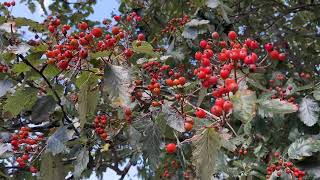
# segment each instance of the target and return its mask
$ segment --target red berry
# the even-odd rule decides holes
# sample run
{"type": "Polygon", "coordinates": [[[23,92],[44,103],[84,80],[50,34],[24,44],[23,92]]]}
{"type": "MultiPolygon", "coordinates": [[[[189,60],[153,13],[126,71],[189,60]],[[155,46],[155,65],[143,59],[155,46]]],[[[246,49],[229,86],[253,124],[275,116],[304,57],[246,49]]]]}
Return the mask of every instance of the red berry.
{"type": "Polygon", "coordinates": [[[177,80],[179,80],[179,83],[182,87],[186,82],[186,81],[185,77],[181,77],[177,80]]]}
{"type": "Polygon", "coordinates": [[[229,112],[233,107],[233,105],[231,101],[225,101],[223,105],[223,109],[225,112],[229,112]]]}
{"type": "Polygon", "coordinates": [[[193,125],[191,123],[187,122],[185,122],[184,125],[185,130],[187,131],[191,131],[193,127],[193,125]]]}
{"type": "Polygon", "coordinates": [[[208,44],[206,40],[201,40],[199,45],[200,45],[201,48],[205,49],[208,44]]]}
{"type": "Polygon", "coordinates": [[[29,169],[31,173],[37,173],[38,171],[39,170],[35,167],[33,166],[32,165],[29,169]]]}
{"type": "Polygon", "coordinates": [[[84,31],[87,30],[88,26],[89,25],[85,22],[82,22],[78,24],[78,27],[79,29],[84,31]]]}
{"type": "Polygon", "coordinates": [[[51,25],[50,26],[49,24],[48,29],[51,33],[54,33],[55,31],[55,27],[51,25]]]}
{"type": "Polygon", "coordinates": [[[264,46],[267,52],[271,52],[273,49],[273,45],[270,43],[266,43],[268,44],[264,44],[266,45],[264,46]]]}
{"type": "Polygon", "coordinates": [[[201,60],[202,58],[202,53],[200,52],[196,52],[195,55],[195,59],[197,60],[201,60]]]}
{"type": "Polygon", "coordinates": [[[195,115],[199,118],[205,118],[206,114],[207,113],[203,110],[201,109],[197,109],[199,110],[196,110],[195,115]]]}
{"type": "Polygon", "coordinates": [[[229,39],[233,41],[234,40],[237,38],[237,33],[234,31],[230,31],[228,34],[229,39]]]}
{"type": "Polygon", "coordinates": [[[117,26],[113,26],[112,29],[112,33],[115,35],[119,34],[120,30],[121,29],[117,26]]]}
{"type": "Polygon", "coordinates": [[[143,41],[145,38],[144,34],[140,33],[140,35],[139,33],[137,38],[139,41],[143,41]]]}
{"type": "Polygon", "coordinates": [[[220,75],[222,79],[225,79],[229,77],[230,73],[230,71],[225,69],[223,69],[220,71],[220,75]]]}
{"type": "Polygon", "coordinates": [[[212,34],[212,38],[217,39],[219,39],[219,33],[217,32],[213,32],[212,34]]]}
{"type": "Polygon", "coordinates": [[[176,152],[176,144],[172,143],[170,143],[166,145],[166,151],[167,153],[172,154],[176,152]]]}
{"type": "Polygon", "coordinates": [[[68,65],[68,61],[66,60],[62,60],[57,64],[60,69],[63,70],[67,69],[68,65]]]}
{"type": "Polygon", "coordinates": [[[121,20],[121,16],[117,15],[115,16],[114,17],[115,22],[116,21],[120,21],[121,20]]]}
{"type": "Polygon", "coordinates": [[[273,59],[274,60],[279,58],[279,52],[276,50],[272,50],[274,51],[271,51],[269,55],[270,55],[271,59],[273,59]]]}
{"type": "Polygon", "coordinates": [[[285,61],[286,56],[284,55],[286,54],[282,53],[278,55],[278,57],[279,61],[285,61]]]}
{"type": "Polygon", "coordinates": [[[98,38],[102,36],[102,30],[100,28],[96,27],[94,28],[93,28],[91,32],[93,36],[96,36],[94,37],[98,38]]]}
{"type": "Polygon", "coordinates": [[[222,107],[220,106],[214,105],[211,109],[211,113],[216,116],[221,116],[222,114],[222,107]]]}
{"type": "Polygon", "coordinates": [[[215,100],[215,104],[213,105],[223,107],[223,105],[225,101],[223,98],[218,98],[215,100]]]}

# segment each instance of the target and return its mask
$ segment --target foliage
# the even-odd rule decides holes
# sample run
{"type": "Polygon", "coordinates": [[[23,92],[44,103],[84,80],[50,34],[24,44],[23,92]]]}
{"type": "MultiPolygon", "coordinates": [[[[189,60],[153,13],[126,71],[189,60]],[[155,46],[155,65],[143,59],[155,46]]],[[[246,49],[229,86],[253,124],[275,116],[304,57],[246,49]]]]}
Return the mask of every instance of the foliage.
{"type": "Polygon", "coordinates": [[[28,17],[13,17],[11,13],[15,8],[13,4],[1,3],[0,30],[0,162],[0,178],[29,179],[36,176],[41,179],[65,179],[66,175],[78,179],[87,179],[93,174],[103,180],[103,172],[112,170],[123,180],[131,168],[137,168],[139,179],[238,179],[254,178],[261,179],[299,179],[304,178],[315,179],[320,176],[312,170],[320,167],[316,163],[311,165],[310,161],[317,159],[320,148],[319,138],[320,60],[319,25],[316,20],[320,18],[318,11],[320,4],[316,1],[285,1],[159,0],[120,0],[119,15],[113,15],[113,21],[94,22],[89,19],[98,1],[51,1],[47,7],[42,0],[19,0],[34,13],[36,8],[42,8],[47,20],[38,23],[28,17]],[[36,37],[27,40],[20,31],[25,30],[36,37]]]}

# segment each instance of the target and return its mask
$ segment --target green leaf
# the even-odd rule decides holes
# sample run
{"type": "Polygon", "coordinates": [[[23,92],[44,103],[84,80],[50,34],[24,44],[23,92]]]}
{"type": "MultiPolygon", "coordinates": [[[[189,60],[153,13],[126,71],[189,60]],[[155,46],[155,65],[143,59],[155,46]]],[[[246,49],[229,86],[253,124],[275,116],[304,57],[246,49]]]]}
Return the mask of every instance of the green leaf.
{"type": "Polygon", "coordinates": [[[49,64],[45,69],[43,73],[48,79],[53,77],[57,75],[60,71],[55,65],[49,64]]]}
{"type": "Polygon", "coordinates": [[[301,160],[305,157],[313,156],[312,155],[313,153],[318,152],[320,151],[320,140],[317,140],[313,138],[309,137],[310,138],[301,138],[292,143],[289,147],[288,151],[288,155],[290,159],[294,159],[301,160]]]}
{"type": "Polygon", "coordinates": [[[41,24],[33,20],[21,17],[19,17],[15,19],[16,25],[16,26],[20,27],[23,26],[27,26],[31,27],[29,28],[31,31],[34,30],[39,32],[44,31],[44,25],[41,24]]]}
{"type": "Polygon", "coordinates": [[[91,59],[96,59],[102,57],[106,57],[110,55],[111,51],[107,50],[106,51],[102,51],[93,53],[90,53],[89,55],[91,59]]]}
{"type": "Polygon", "coordinates": [[[320,108],[317,102],[310,98],[306,97],[304,97],[301,102],[299,106],[299,116],[301,121],[306,125],[310,127],[316,124],[319,119],[320,108]]]}
{"type": "Polygon", "coordinates": [[[27,72],[31,70],[31,67],[30,67],[23,62],[21,62],[19,63],[14,65],[12,69],[12,71],[18,74],[25,72],[27,72]]]}
{"type": "Polygon", "coordinates": [[[137,46],[137,42],[139,41],[135,41],[132,43],[133,49],[133,51],[137,53],[141,53],[146,54],[152,56],[159,56],[158,54],[153,51],[153,49],[152,45],[145,41],[141,41],[141,45],[139,46],[137,46]]]}
{"type": "Polygon", "coordinates": [[[30,110],[36,101],[37,99],[37,90],[36,90],[32,88],[26,88],[24,89],[19,89],[12,95],[8,96],[4,106],[4,110],[9,112],[14,116],[18,115],[19,113],[23,111],[30,110]]]}
{"type": "Polygon", "coordinates": [[[103,92],[107,93],[112,105],[115,107],[121,106],[125,106],[130,107],[131,103],[131,101],[129,91],[131,80],[130,70],[128,68],[120,66],[110,65],[112,64],[107,64],[105,68],[104,75],[104,81],[103,92]]]}
{"type": "Polygon", "coordinates": [[[79,99],[78,104],[79,102],[79,110],[78,110],[80,122],[80,127],[82,130],[84,126],[87,121],[87,119],[94,116],[95,111],[98,104],[99,96],[99,89],[94,87],[97,85],[97,79],[95,75],[93,73],[89,72],[83,72],[81,76],[85,76],[88,78],[86,79],[82,78],[82,77],[77,80],[82,79],[84,79],[85,80],[81,82],[82,84],[79,82],[76,84],[80,85],[79,99]],[[93,90],[91,89],[96,88],[93,90]]]}
{"type": "Polygon", "coordinates": [[[185,131],[184,124],[184,119],[182,115],[177,112],[172,108],[166,104],[162,106],[162,110],[164,114],[164,117],[167,122],[168,125],[174,129],[180,132],[184,132],[185,131]]]}
{"type": "Polygon", "coordinates": [[[254,150],[254,155],[260,159],[264,157],[266,157],[264,156],[268,153],[268,149],[262,144],[264,143],[259,143],[259,144],[254,150]]]}
{"type": "Polygon", "coordinates": [[[255,92],[250,90],[238,90],[235,95],[231,97],[231,101],[233,102],[233,115],[238,119],[245,123],[250,121],[255,117],[256,113],[256,104],[257,100],[255,92]]]}
{"type": "Polygon", "coordinates": [[[195,148],[192,154],[192,162],[195,164],[197,175],[201,180],[206,180],[211,179],[214,172],[215,164],[216,166],[217,153],[219,152],[221,145],[221,139],[220,134],[216,132],[214,128],[206,128],[205,130],[200,133],[199,133],[193,137],[193,145],[195,148]]]}
{"type": "Polygon", "coordinates": [[[151,168],[151,169],[155,170],[157,167],[160,161],[160,156],[161,150],[160,152],[161,136],[161,132],[157,124],[153,123],[148,124],[143,134],[143,145],[142,150],[144,159],[146,159],[147,164],[149,164],[151,168]]]}
{"type": "Polygon", "coordinates": [[[295,112],[298,110],[298,106],[293,104],[286,101],[282,101],[279,99],[269,99],[271,100],[260,101],[259,103],[258,114],[262,117],[273,117],[276,115],[282,115],[295,112]]]}
{"type": "Polygon", "coordinates": [[[80,177],[83,171],[86,169],[89,162],[89,152],[86,148],[82,148],[78,154],[74,164],[75,164],[74,166],[74,170],[73,175],[74,175],[76,179],[80,177]]]}
{"type": "Polygon", "coordinates": [[[204,20],[192,19],[191,21],[186,24],[185,25],[184,31],[182,32],[182,36],[185,38],[189,39],[193,39],[193,40],[197,38],[198,34],[202,34],[206,32],[207,32],[207,25],[208,25],[210,21],[208,20],[204,20]]]}

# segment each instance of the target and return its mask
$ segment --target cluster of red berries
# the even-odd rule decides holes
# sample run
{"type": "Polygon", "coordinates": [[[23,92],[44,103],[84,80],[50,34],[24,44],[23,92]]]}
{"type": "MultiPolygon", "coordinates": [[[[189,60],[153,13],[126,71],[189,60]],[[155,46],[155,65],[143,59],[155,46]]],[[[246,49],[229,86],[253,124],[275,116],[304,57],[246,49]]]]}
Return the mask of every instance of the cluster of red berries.
{"type": "Polygon", "coordinates": [[[284,83],[285,77],[283,74],[280,73],[276,75],[276,80],[277,80],[284,85],[284,87],[280,87],[276,82],[274,79],[269,80],[269,84],[271,85],[269,89],[270,91],[275,90],[276,90],[276,94],[273,94],[271,97],[271,99],[275,99],[279,98],[281,100],[286,100],[290,103],[294,103],[295,102],[295,98],[294,96],[288,97],[288,92],[290,93],[293,89],[294,88],[290,85],[289,84],[286,88],[284,83]]]}
{"type": "Polygon", "coordinates": [[[277,160],[278,161],[268,166],[266,170],[267,170],[267,173],[266,178],[269,179],[272,173],[275,172],[276,172],[276,174],[279,178],[282,174],[282,170],[283,171],[287,174],[290,174],[295,177],[299,179],[297,180],[303,180],[304,175],[305,177],[305,172],[300,170],[296,167],[294,167],[292,162],[284,162],[283,158],[281,157],[279,152],[275,152],[274,155],[274,156],[277,160]]]}
{"type": "MultiPolygon", "coordinates": [[[[17,162],[19,167],[21,168],[25,168],[30,160],[31,160],[30,153],[30,152],[34,152],[39,148],[39,144],[43,139],[43,135],[32,135],[31,130],[29,127],[21,127],[19,132],[11,136],[11,142],[10,142],[13,148],[12,149],[16,152],[20,151],[19,150],[23,152],[23,154],[21,157],[17,157],[16,162],[17,162]]],[[[39,170],[33,166],[30,166],[29,170],[31,171],[29,172],[35,173],[39,170]]]]}
{"type": "MultiPolygon", "coordinates": [[[[125,38],[130,36],[132,32],[126,32],[118,26],[116,25],[111,28],[110,33],[109,31],[104,32],[101,28],[97,27],[90,28],[86,22],[82,22],[78,23],[79,32],[71,35],[66,32],[71,29],[70,25],[65,25],[61,26],[60,19],[49,16],[48,30],[55,35],[55,39],[58,41],[57,45],[50,47],[46,54],[49,64],[56,64],[60,69],[65,70],[69,67],[75,66],[76,65],[81,66],[81,64],[77,63],[80,59],[86,59],[90,52],[98,52],[113,49],[117,45],[121,45],[121,41],[125,38]],[[104,37],[102,36],[106,33],[104,37]]],[[[125,58],[129,58],[133,56],[134,52],[128,47],[121,52],[125,58]]],[[[143,34],[139,34],[137,38],[140,42],[145,38],[143,34]]],[[[134,13],[127,17],[135,17],[135,19],[142,19],[134,13]]],[[[121,20],[121,17],[115,16],[115,19],[121,20]]],[[[109,27],[109,26],[105,27],[108,31],[109,27]]],[[[52,44],[52,42],[48,42],[48,44],[52,44]]],[[[103,24],[108,25],[108,22],[103,24]]]]}
{"type": "Polygon", "coordinates": [[[178,78],[177,78],[173,80],[170,78],[169,78],[165,80],[166,84],[170,87],[175,86],[179,86],[177,85],[183,86],[186,82],[186,78],[184,77],[180,77],[178,78]]]}
{"type": "Polygon", "coordinates": [[[243,148],[240,148],[238,151],[239,155],[247,155],[248,152],[247,149],[243,148]]]}
{"type": "Polygon", "coordinates": [[[14,5],[16,4],[14,0],[10,2],[5,2],[2,4],[6,7],[16,6],[14,5]]]}
{"type": "MultiPolygon", "coordinates": [[[[136,12],[132,12],[128,15],[127,15],[125,19],[126,23],[131,22],[133,21],[131,20],[136,20],[134,21],[138,22],[142,20],[141,16],[139,16],[136,12]]],[[[117,15],[113,17],[115,21],[120,22],[122,19],[123,18],[119,15],[117,15]]]]}
{"type": "Polygon", "coordinates": [[[266,51],[268,52],[271,59],[274,60],[284,61],[286,57],[284,53],[279,53],[279,51],[274,49],[273,44],[269,43],[267,43],[266,45],[265,43],[265,47],[264,45],[266,51]]]}
{"type": "Polygon", "coordinates": [[[102,140],[107,141],[108,136],[106,131],[105,128],[107,124],[107,116],[105,115],[99,115],[101,116],[96,116],[94,121],[94,125],[95,131],[99,136],[102,140]]]}
{"type": "Polygon", "coordinates": [[[174,174],[175,173],[177,169],[179,169],[180,166],[179,165],[177,162],[178,161],[172,160],[171,163],[165,162],[164,167],[163,177],[168,178],[172,175],[170,174],[174,174]],[[170,168],[173,172],[170,173],[170,168]],[[168,165],[170,164],[171,166],[168,165]]]}
{"type": "Polygon", "coordinates": [[[227,113],[231,111],[230,110],[234,107],[233,106],[232,102],[228,100],[224,100],[223,98],[217,98],[215,101],[215,103],[213,107],[212,105],[211,112],[212,114],[219,117],[220,116],[224,113],[223,112],[227,113]]]}
{"type": "Polygon", "coordinates": [[[4,73],[8,72],[8,66],[1,64],[0,65],[0,73],[4,73]]]}
{"type": "Polygon", "coordinates": [[[167,26],[163,29],[161,31],[162,34],[171,33],[175,33],[177,30],[177,26],[178,28],[183,26],[190,21],[189,16],[185,15],[181,18],[174,18],[170,20],[167,24],[167,26]]]}
{"type": "Polygon", "coordinates": [[[197,117],[202,119],[205,118],[207,113],[202,109],[200,108],[198,108],[195,113],[195,114],[197,117]]]}

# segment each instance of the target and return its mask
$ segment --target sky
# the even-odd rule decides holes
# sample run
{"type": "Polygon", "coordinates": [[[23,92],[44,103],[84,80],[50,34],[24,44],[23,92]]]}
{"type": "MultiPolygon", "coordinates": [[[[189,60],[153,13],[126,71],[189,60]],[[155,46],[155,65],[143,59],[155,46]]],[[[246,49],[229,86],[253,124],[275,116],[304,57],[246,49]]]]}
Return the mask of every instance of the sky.
{"type": "MultiPolygon", "coordinates": [[[[118,14],[119,1],[115,0],[97,0],[97,4],[93,7],[94,9],[94,13],[89,16],[89,19],[92,20],[100,21],[100,22],[105,18],[110,18],[112,12],[118,14]]],[[[26,17],[40,22],[44,20],[45,19],[44,14],[42,10],[39,6],[36,7],[36,11],[32,14],[31,12],[25,4],[26,3],[19,3],[20,0],[16,0],[16,5],[12,11],[12,15],[16,17],[26,17]]],[[[116,180],[120,178],[113,170],[109,169],[107,169],[107,171],[103,173],[104,175],[103,179],[116,180]]],[[[124,179],[126,180],[133,179],[137,179],[136,176],[138,172],[136,167],[131,167],[127,175],[124,179]]],[[[44,0],[44,3],[47,8],[53,0],[44,0]]],[[[28,39],[33,37],[33,35],[28,33],[24,35],[24,38],[28,39]]],[[[92,173],[91,178],[90,176],[89,180],[97,180],[95,173],[92,173]]],[[[1,3],[5,2],[4,0],[0,0],[1,3]]],[[[120,167],[121,170],[125,167],[120,167]]],[[[11,0],[6,0],[9,1],[11,0]]]]}

